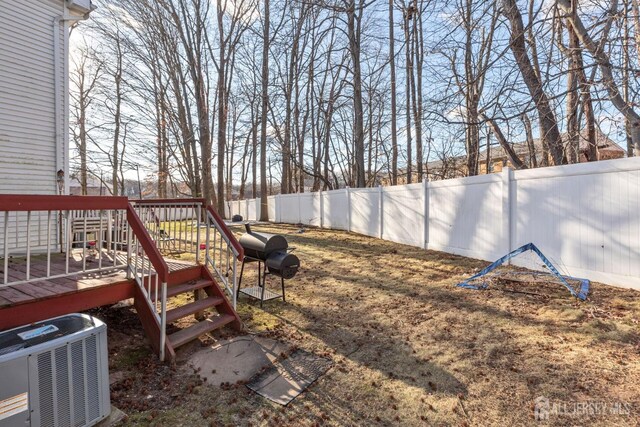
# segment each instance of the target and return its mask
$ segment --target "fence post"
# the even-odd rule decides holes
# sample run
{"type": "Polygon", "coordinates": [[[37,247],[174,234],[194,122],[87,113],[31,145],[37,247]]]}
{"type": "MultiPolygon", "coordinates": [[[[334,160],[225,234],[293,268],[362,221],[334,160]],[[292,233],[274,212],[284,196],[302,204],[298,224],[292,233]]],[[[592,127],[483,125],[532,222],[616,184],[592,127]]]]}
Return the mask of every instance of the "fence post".
{"type": "Polygon", "coordinates": [[[275,199],[275,222],[277,223],[281,223],[281,205],[280,200],[281,194],[276,194],[275,199]]]}
{"type": "Polygon", "coordinates": [[[320,201],[319,199],[320,222],[320,228],[324,228],[324,197],[323,192],[321,189],[319,192],[320,201]]]}
{"type": "Polygon", "coordinates": [[[296,197],[298,202],[298,223],[302,224],[302,220],[301,209],[302,200],[301,193],[296,193],[296,197]]]}
{"type": "Polygon", "coordinates": [[[429,191],[428,180],[426,179],[422,181],[423,187],[423,232],[423,248],[428,250],[429,234],[429,191]]]}
{"type": "Polygon", "coordinates": [[[351,232],[351,201],[350,190],[349,186],[346,186],[345,188],[347,203],[347,231],[351,232]]]}
{"type": "Polygon", "coordinates": [[[383,188],[380,184],[378,187],[379,199],[379,213],[378,211],[379,219],[379,238],[382,239],[383,237],[383,230],[384,232],[383,225],[384,212],[383,207],[383,201],[384,193],[383,188]]]}
{"type": "Polygon", "coordinates": [[[512,249],[511,244],[511,225],[512,221],[511,194],[512,169],[508,167],[504,167],[502,171],[502,237],[505,247],[505,253],[510,253],[512,249]]]}

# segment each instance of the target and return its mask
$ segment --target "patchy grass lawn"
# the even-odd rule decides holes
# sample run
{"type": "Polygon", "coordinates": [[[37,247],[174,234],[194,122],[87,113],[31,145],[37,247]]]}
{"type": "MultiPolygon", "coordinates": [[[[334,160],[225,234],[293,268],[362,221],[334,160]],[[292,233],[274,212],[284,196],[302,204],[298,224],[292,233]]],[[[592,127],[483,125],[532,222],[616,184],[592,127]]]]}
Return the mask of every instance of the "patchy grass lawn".
{"type": "MultiPolygon", "coordinates": [[[[545,425],[637,425],[640,418],[640,306],[638,292],[593,284],[588,302],[578,302],[557,284],[529,289],[541,295],[516,294],[497,290],[471,291],[453,286],[488,263],[439,252],[427,251],[339,231],[307,229],[302,234],[294,226],[254,226],[254,230],[286,234],[303,266],[295,278],[287,282],[287,302],[271,301],[261,310],[257,302],[240,297],[239,310],[248,332],[274,338],[333,359],[334,367],[287,407],[280,407],[248,391],[243,385],[205,384],[185,363],[187,356],[220,336],[208,337],[179,350],[176,366],[160,365],[147,348],[139,322],[130,307],[97,310],[96,314],[109,323],[113,403],[130,415],[125,425],[191,426],[220,425],[316,426],[423,425],[534,425],[534,400],[541,395],[571,411],[573,402],[607,403],[595,409],[608,414],[565,416],[551,414],[545,425]],[[631,404],[620,409],[630,415],[609,414],[619,401],[631,404]]],[[[251,281],[256,267],[250,264],[244,280],[251,281]]]]}

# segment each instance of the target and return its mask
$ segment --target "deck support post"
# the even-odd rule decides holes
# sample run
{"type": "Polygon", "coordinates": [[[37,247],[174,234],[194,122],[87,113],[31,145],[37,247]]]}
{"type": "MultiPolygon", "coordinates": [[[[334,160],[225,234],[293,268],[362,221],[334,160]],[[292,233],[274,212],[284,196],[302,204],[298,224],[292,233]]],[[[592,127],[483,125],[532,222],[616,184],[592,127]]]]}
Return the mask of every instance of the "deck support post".
{"type": "Polygon", "coordinates": [[[162,282],[162,290],[161,311],[160,334],[160,341],[159,358],[161,362],[164,362],[165,356],[166,332],[166,314],[167,286],[167,282],[162,282]]]}

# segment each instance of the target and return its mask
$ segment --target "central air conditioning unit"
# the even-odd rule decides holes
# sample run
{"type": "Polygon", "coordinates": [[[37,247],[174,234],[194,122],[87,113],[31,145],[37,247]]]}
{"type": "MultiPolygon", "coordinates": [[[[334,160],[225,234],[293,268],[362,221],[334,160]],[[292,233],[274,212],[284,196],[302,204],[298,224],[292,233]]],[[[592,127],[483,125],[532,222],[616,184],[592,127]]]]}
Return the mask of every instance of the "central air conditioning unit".
{"type": "Polygon", "coordinates": [[[106,325],[98,319],[82,314],[72,314],[24,326],[0,333],[0,427],[28,426],[35,427],[75,427],[92,426],[110,415],[110,408],[106,325]]]}

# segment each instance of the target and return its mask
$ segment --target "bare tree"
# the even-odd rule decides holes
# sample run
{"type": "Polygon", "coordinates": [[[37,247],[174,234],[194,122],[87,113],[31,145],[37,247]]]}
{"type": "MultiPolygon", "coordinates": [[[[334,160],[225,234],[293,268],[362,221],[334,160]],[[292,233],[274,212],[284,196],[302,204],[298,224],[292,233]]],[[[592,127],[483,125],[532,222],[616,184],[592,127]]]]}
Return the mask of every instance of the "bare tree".
{"type": "Polygon", "coordinates": [[[389,58],[390,76],[391,98],[391,140],[392,144],[391,167],[391,181],[392,185],[397,185],[398,171],[398,153],[397,130],[397,109],[396,105],[397,101],[396,84],[395,50],[395,40],[394,29],[395,25],[394,16],[394,9],[393,0],[389,0],[389,58]]]}
{"type": "Polygon", "coordinates": [[[269,99],[268,95],[269,71],[270,19],[270,0],[264,0],[263,31],[263,45],[261,81],[262,89],[261,95],[262,99],[261,108],[261,124],[260,147],[260,197],[261,201],[260,218],[261,221],[268,221],[267,176],[267,158],[266,154],[267,146],[267,119],[269,99]]]}
{"type": "Polygon", "coordinates": [[[79,169],[81,192],[84,195],[88,194],[87,189],[87,180],[88,176],[87,163],[87,157],[88,135],[89,129],[88,116],[91,105],[95,100],[94,93],[101,74],[103,65],[101,61],[95,59],[95,53],[91,52],[88,46],[85,43],[80,49],[73,62],[69,80],[71,84],[71,99],[72,107],[71,114],[73,118],[71,129],[80,161],[79,169]]]}
{"type": "Polygon", "coordinates": [[[542,84],[540,77],[532,65],[525,44],[525,32],[521,14],[515,0],[503,0],[502,9],[502,13],[510,21],[510,47],[523,79],[535,104],[538,111],[541,133],[541,137],[546,143],[549,148],[550,154],[554,164],[558,165],[563,163],[564,154],[563,145],[556,118],[542,84]]]}
{"type": "MultiPolygon", "coordinates": [[[[603,82],[613,106],[621,112],[629,123],[631,137],[634,149],[634,155],[640,155],[640,116],[622,96],[613,75],[613,66],[611,60],[604,50],[599,48],[598,44],[592,39],[582,21],[577,14],[572,13],[571,4],[570,0],[558,0],[558,4],[567,15],[568,20],[583,45],[588,49],[595,59],[602,74],[603,82]]],[[[617,11],[617,0],[612,0],[609,13],[609,19],[613,20],[617,11]]]]}

